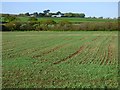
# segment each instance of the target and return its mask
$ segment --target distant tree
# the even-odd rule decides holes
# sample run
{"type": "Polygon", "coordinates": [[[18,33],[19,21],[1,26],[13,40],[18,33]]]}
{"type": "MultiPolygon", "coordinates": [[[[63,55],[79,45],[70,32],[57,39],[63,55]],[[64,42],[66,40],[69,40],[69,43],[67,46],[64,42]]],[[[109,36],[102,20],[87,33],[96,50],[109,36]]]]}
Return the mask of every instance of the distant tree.
{"type": "Polygon", "coordinates": [[[5,17],[11,16],[8,14],[3,14],[0,16],[5,17]]]}
{"type": "Polygon", "coordinates": [[[114,17],[113,19],[116,20],[118,18],[114,17]]]}
{"type": "Polygon", "coordinates": [[[71,16],[76,17],[80,17],[80,14],[78,13],[73,13],[73,15],[71,16]]]}
{"type": "Polygon", "coordinates": [[[96,19],[95,15],[94,17],[91,18],[96,19]]]}
{"type": "Polygon", "coordinates": [[[25,14],[21,13],[17,16],[27,16],[25,14]]]}
{"type": "Polygon", "coordinates": [[[90,17],[85,17],[89,19],[93,17],[88,16],[90,17]]]}
{"type": "Polygon", "coordinates": [[[73,17],[73,13],[69,12],[71,13],[65,13],[65,16],[68,17],[73,17]]]}
{"type": "Polygon", "coordinates": [[[49,8],[48,10],[44,10],[43,13],[46,15],[48,15],[50,11],[49,8]]]}
{"type": "Polygon", "coordinates": [[[80,13],[73,13],[69,12],[71,13],[65,13],[65,16],[68,17],[77,17],[84,18],[85,16],[85,14],[83,13],[78,14],[80,13]]]}
{"type": "Polygon", "coordinates": [[[103,19],[103,17],[99,17],[99,19],[103,19]]]}
{"type": "Polygon", "coordinates": [[[44,17],[45,14],[43,13],[39,13],[38,16],[40,17],[44,17]]]}
{"type": "Polygon", "coordinates": [[[110,17],[105,18],[108,19],[110,19],[110,17]]]}
{"type": "Polygon", "coordinates": [[[59,10],[58,12],[56,12],[57,15],[62,14],[59,10]]]}
{"type": "Polygon", "coordinates": [[[31,16],[30,15],[28,12],[24,14],[27,16],[31,16]]]}
{"type": "Polygon", "coordinates": [[[80,16],[80,18],[85,18],[85,14],[83,13],[79,14],[80,16]]]}
{"type": "Polygon", "coordinates": [[[38,17],[40,15],[36,12],[35,12],[32,14],[36,17],[38,17]]]}
{"type": "Polygon", "coordinates": [[[51,16],[56,14],[53,13],[49,13],[48,17],[52,17],[51,16]]]}

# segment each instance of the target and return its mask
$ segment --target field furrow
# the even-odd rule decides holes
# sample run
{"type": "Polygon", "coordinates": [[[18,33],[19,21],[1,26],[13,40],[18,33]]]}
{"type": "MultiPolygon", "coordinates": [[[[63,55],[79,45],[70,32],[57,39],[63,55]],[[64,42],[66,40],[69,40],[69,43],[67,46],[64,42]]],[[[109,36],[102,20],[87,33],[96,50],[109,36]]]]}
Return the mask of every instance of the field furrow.
{"type": "Polygon", "coordinates": [[[52,63],[54,64],[58,64],[71,58],[77,55],[78,53],[79,55],[82,51],[82,49],[83,51],[85,47],[83,46],[81,46],[80,49],[79,49],[67,57],[59,61],[52,63]]]}
{"type": "Polygon", "coordinates": [[[41,53],[43,54],[38,55],[34,55],[33,58],[38,58],[45,55],[55,51],[67,45],[68,44],[62,44],[64,45],[60,45],[55,47],[48,51],[41,53]]]}

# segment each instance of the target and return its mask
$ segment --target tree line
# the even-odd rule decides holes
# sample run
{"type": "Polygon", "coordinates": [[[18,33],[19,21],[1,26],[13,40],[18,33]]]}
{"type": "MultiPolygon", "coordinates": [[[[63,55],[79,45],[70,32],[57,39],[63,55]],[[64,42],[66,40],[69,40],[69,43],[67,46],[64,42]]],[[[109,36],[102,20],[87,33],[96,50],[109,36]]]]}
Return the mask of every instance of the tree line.
{"type": "Polygon", "coordinates": [[[17,16],[27,16],[40,17],[52,17],[52,15],[62,15],[62,17],[76,17],[85,18],[85,14],[83,13],[73,13],[71,12],[67,13],[63,13],[60,11],[55,12],[57,13],[50,12],[49,8],[48,10],[43,10],[45,11],[38,13],[40,12],[28,13],[30,12],[22,13],[21,13],[17,16]]]}

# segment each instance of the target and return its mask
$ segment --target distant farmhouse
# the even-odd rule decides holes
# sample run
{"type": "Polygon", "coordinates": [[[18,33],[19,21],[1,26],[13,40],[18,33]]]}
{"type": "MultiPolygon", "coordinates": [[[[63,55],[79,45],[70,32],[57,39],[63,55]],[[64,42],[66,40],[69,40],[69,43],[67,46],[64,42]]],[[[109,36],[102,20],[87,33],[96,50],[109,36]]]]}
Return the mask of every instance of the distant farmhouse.
{"type": "Polygon", "coordinates": [[[35,17],[35,15],[34,14],[30,14],[30,17],[35,17]]]}
{"type": "Polygon", "coordinates": [[[63,17],[65,15],[60,13],[56,15],[52,15],[51,17],[63,17]]]}

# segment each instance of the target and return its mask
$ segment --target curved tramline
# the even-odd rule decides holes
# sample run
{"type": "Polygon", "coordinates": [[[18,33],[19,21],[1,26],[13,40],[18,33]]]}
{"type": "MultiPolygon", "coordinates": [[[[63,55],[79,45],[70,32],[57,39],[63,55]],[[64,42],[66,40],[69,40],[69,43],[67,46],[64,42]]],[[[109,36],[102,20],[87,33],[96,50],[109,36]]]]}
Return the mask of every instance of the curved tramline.
{"type": "MultiPolygon", "coordinates": [[[[80,42],[81,44],[80,44],[81,46],[83,42],[84,44],[86,42],[85,38],[81,40],[80,40],[78,36],[75,38],[73,37],[72,39],[74,40],[67,41],[67,44],[65,41],[66,45],[65,46],[51,52],[51,51],[49,53],[49,50],[47,51],[46,52],[43,56],[43,54],[40,54],[40,56],[37,56],[39,57],[35,59],[41,59],[39,60],[44,59],[50,59],[48,61],[52,63],[53,64],[54,64],[59,61],[60,62],[61,61],[65,61],[63,60],[67,61],[65,59],[71,58],[77,55],[78,52],[79,54],[79,49],[78,51],[77,48],[80,42]],[[69,50],[74,46],[76,49],[76,50],[72,49],[74,51],[71,53],[70,54],[71,50],[70,52],[67,50],[67,53],[64,55],[59,55],[63,53],[64,54],[66,51],[65,49],[70,49],[69,50]],[[59,59],[59,60],[56,59],[60,58],[59,59]]],[[[45,52],[44,50],[43,53],[45,52]]],[[[49,49],[51,50],[53,49],[49,49]]]]}
{"type": "MultiPolygon", "coordinates": [[[[37,55],[33,55],[32,58],[36,58],[36,59],[44,56],[48,54],[58,50],[64,47],[67,47],[71,45],[71,42],[75,41],[71,38],[66,38],[64,39],[68,41],[64,42],[61,44],[60,43],[55,46],[54,44],[54,47],[51,48],[47,50],[45,50],[42,52],[40,53],[42,54],[37,55]]],[[[83,38],[82,40],[84,40],[83,38]]],[[[79,41],[78,39],[77,41],[79,41]]]]}
{"type": "Polygon", "coordinates": [[[95,44],[94,43],[92,45],[94,46],[94,51],[93,51],[93,54],[90,56],[90,58],[88,59],[89,60],[86,64],[90,64],[91,63],[91,64],[96,64],[96,62],[99,63],[99,61],[98,60],[96,61],[96,59],[99,59],[100,58],[99,53],[101,49],[101,46],[104,46],[102,45],[103,44],[102,42],[104,41],[104,39],[107,39],[105,37],[100,37],[100,39],[98,39],[98,41],[94,41],[97,42],[97,44],[95,44]],[[94,44],[94,45],[93,45],[94,44]]]}
{"type": "MultiPolygon", "coordinates": [[[[65,45],[64,41],[63,43],[64,37],[59,40],[55,40],[58,39],[59,39],[59,37],[57,38],[52,40],[50,44],[49,40],[48,39],[48,43],[45,44],[44,47],[41,48],[43,49],[39,48],[41,49],[37,48],[35,53],[39,53],[37,52],[42,53],[38,55],[36,55],[36,54],[31,57],[34,58],[40,57],[51,52],[56,50],[68,44],[66,43],[65,45]],[[47,50],[45,50],[46,48],[47,50]],[[64,44],[61,44],[62,43],[64,44]],[[48,48],[49,49],[47,49],[47,48],[48,48]],[[39,52],[39,51],[40,51],[41,52],[39,52]]],[[[69,42],[68,40],[67,42],[69,42]]],[[[32,51],[31,53],[33,53],[32,51]]]]}
{"type": "Polygon", "coordinates": [[[101,65],[105,63],[103,62],[105,62],[107,58],[107,51],[106,53],[107,48],[106,50],[107,46],[109,40],[106,36],[106,39],[100,48],[100,52],[98,53],[99,57],[98,62],[99,60],[99,63],[97,63],[101,65]]]}
{"type": "Polygon", "coordinates": [[[113,51],[113,59],[111,61],[111,65],[118,65],[118,50],[115,49],[117,48],[113,48],[112,53],[113,51]]]}
{"type": "MultiPolygon", "coordinates": [[[[81,54],[84,50],[85,52],[85,49],[89,47],[90,48],[89,46],[90,42],[86,42],[82,44],[84,46],[80,46],[80,48],[71,54],[64,58],[60,60],[53,63],[54,64],[58,64],[62,62],[67,61],[69,59],[73,58],[79,54],[81,54]]],[[[91,42],[93,40],[92,38],[91,42]]],[[[86,38],[87,40],[87,37],[86,38]]],[[[84,39],[85,39],[85,38],[84,37],[84,39]]]]}
{"type": "Polygon", "coordinates": [[[107,50],[105,48],[102,53],[101,51],[101,58],[99,59],[100,61],[100,65],[104,65],[104,62],[108,63],[106,62],[108,62],[107,57],[107,50]]]}
{"type": "Polygon", "coordinates": [[[113,55],[113,51],[111,51],[112,49],[110,45],[112,44],[116,44],[112,42],[115,38],[111,37],[113,36],[111,34],[108,38],[108,40],[104,46],[106,47],[104,47],[105,49],[103,57],[102,55],[103,59],[101,61],[100,65],[105,64],[109,64],[113,62],[110,60],[114,60],[112,53],[113,55]]]}
{"type": "Polygon", "coordinates": [[[34,58],[38,58],[45,55],[55,51],[56,50],[57,50],[67,45],[68,44],[61,44],[63,45],[59,45],[47,51],[40,54],[41,55],[37,55],[31,56],[34,58]]]}
{"type": "Polygon", "coordinates": [[[88,59],[93,56],[91,55],[95,53],[92,53],[94,50],[93,51],[94,46],[93,48],[92,43],[94,43],[93,40],[93,38],[91,42],[91,43],[88,44],[88,48],[85,49],[88,49],[84,55],[82,57],[80,54],[79,59],[82,60],[78,63],[81,64],[86,64],[86,63],[90,61],[88,59]],[[91,52],[91,51],[92,51],[92,52],[91,52]]]}
{"type": "MultiPolygon", "coordinates": [[[[86,40],[88,39],[89,41],[86,42],[82,44],[84,45],[82,46],[86,46],[84,50],[83,49],[81,53],[77,53],[78,51],[78,50],[73,53],[70,55],[59,61],[57,62],[67,61],[64,59],[71,59],[72,58],[73,59],[78,57],[82,57],[81,58],[82,61],[79,62],[77,61],[79,64],[83,62],[84,56],[86,58],[88,56],[89,52],[92,47],[90,45],[91,43],[92,42],[95,43],[93,41],[95,40],[92,40],[96,38],[97,37],[94,38],[90,38],[92,39],[88,38],[86,40]],[[89,40],[90,41],[91,41],[90,43],[89,40]],[[75,58],[75,56],[76,56],[76,57],[75,58]]],[[[72,60],[71,60],[68,62],[72,62],[76,63],[75,59],[74,61],[72,60]]]]}
{"type": "Polygon", "coordinates": [[[109,40],[109,38],[107,36],[103,42],[105,43],[101,44],[100,50],[98,54],[99,56],[98,60],[99,62],[97,63],[101,65],[104,64],[105,59],[106,60],[107,56],[106,52],[107,54],[106,50],[107,44],[109,40]]]}
{"type": "Polygon", "coordinates": [[[101,60],[99,61],[101,61],[100,64],[100,65],[104,64],[108,64],[110,60],[111,59],[107,57],[109,57],[109,49],[108,51],[109,44],[111,41],[111,37],[108,37],[108,40],[104,46],[106,47],[104,47],[105,49],[103,57],[105,57],[101,60]]]}
{"type": "MultiPolygon", "coordinates": [[[[82,61],[85,56],[86,58],[87,53],[88,54],[91,47],[90,46],[86,46],[86,48],[79,54],[75,57],[74,56],[70,62],[69,60],[69,63],[73,63],[71,62],[81,64],[82,61]],[[79,60],[78,58],[79,56],[79,60]]],[[[83,46],[85,46],[84,44],[83,46]]]]}
{"type": "Polygon", "coordinates": [[[118,50],[114,47],[117,47],[117,45],[116,41],[115,36],[113,36],[109,44],[108,49],[108,58],[107,59],[109,60],[109,64],[114,64],[116,60],[115,56],[115,52],[118,52],[115,50],[118,50]],[[116,46],[115,45],[116,43],[116,46]]]}
{"type": "MultiPolygon", "coordinates": [[[[53,56],[54,54],[57,54],[53,57],[54,58],[54,60],[52,60],[52,64],[58,64],[64,61],[68,61],[68,59],[70,59],[73,58],[74,56],[77,56],[81,52],[81,49],[83,49],[82,45],[86,42],[83,38],[82,40],[79,39],[72,41],[70,43],[68,43],[69,45],[68,47],[65,47],[58,50],[59,50],[54,53],[53,52],[49,55],[48,56],[51,56],[51,55],[53,56]],[[60,56],[60,54],[63,54],[60,56]],[[79,43],[81,44],[79,45],[79,43]],[[57,59],[56,57],[58,57],[57,59]],[[80,42],[81,42],[81,43],[80,42]],[[74,48],[74,49],[73,49],[74,48]],[[70,52],[69,51],[70,51],[70,52]],[[55,58],[54,57],[55,57],[55,58]],[[53,62],[54,61],[54,62],[53,62]]],[[[85,48],[85,47],[84,47],[85,48]]]]}
{"type": "MultiPolygon", "coordinates": [[[[96,55],[99,53],[101,45],[99,44],[103,44],[101,42],[102,39],[101,38],[97,40],[100,42],[96,43],[95,43],[94,39],[92,44],[91,42],[91,45],[93,48],[91,50],[90,53],[92,54],[89,54],[88,60],[87,58],[86,60],[86,64],[95,64],[94,61],[95,57],[99,58],[98,57],[100,56],[96,55]],[[93,52],[95,53],[91,53],[91,52],[93,52]],[[95,47],[93,47],[93,46],[94,46],[95,47]],[[92,51],[92,50],[93,50],[94,51],[92,51]]],[[[87,56],[86,55],[86,57],[87,57],[87,56]]]]}
{"type": "Polygon", "coordinates": [[[81,50],[84,50],[85,46],[81,46],[79,49],[67,57],[59,61],[52,63],[54,64],[58,64],[71,58],[78,54],[79,54],[83,51],[81,50]]]}
{"type": "Polygon", "coordinates": [[[98,36],[91,41],[95,41],[100,38],[100,35],[98,36]]]}
{"type": "Polygon", "coordinates": [[[83,53],[85,54],[81,57],[80,55],[81,58],[79,58],[83,61],[79,61],[79,64],[85,64],[85,62],[88,58],[89,54],[90,56],[90,51],[92,47],[88,46],[87,46],[86,50],[87,48],[86,53],[83,53]]]}
{"type": "Polygon", "coordinates": [[[113,52],[112,51],[113,47],[112,49],[111,44],[109,44],[108,49],[108,53],[107,62],[109,59],[110,64],[113,62],[111,61],[113,58],[113,52]]]}
{"type": "Polygon", "coordinates": [[[94,64],[99,64],[102,58],[104,58],[103,55],[103,51],[106,50],[102,48],[105,48],[105,43],[107,39],[105,36],[103,40],[103,38],[100,40],[102,40],[99,45],[96,53],[94,56],[94,58],[89,61],[94,64]],[[103,44],[103,42],[104,42],[104,43],[103,44]]]}
{"type": "Polygon", "coordinates": [[[83,60],[79,63],[83,64],[86,64],[90,62],[91,63],[89,60],[89,59],[94,56],[91,56],[95,54],[93,53],[96,49],[97,47],[95,43],[96,40],[100,40],[101,39],[100,36],[95,37],[97,38],[93,38],[91,43],[87,45],[90,46],[91,46],[88,52],[90,53],[88,53],[84,56],[85,57],[81,59],[83,60]],[[93,47],[92,45],[95,44],[94,46],[96,47],[93,47]]]}
{"type": "Polygon", "coordinates": [[[79,59],[80,59],[82,60],[78,63],[81,64],[85,64],[90,61],[88,60],[91,56],[92,55],[91,50],[92,52],[92,47],[88,46],[90,48],[86,48],[88,49],[82,58],[81,55],[79,59]]]}
{"type": "MultiPolygon", "coordinates": [[[[12,49],[16,48],[18,49],[15,49],[11,54],[11,51],[6,53],[8,53],[8,56],[5,58],[9,58],[7,57],[12,58],[13,58],[19,55],[19,57],[25,55],[33,53],[39,51],[37,50],[41,50],[41,46],[42,48],[50,46],[56,43],[56,42],[54,42],[55,39],[59,39],[59,37],[57,37],[51,40],[51,38],[44,38],[46,39],[44,40],[44,39],[43,37],[44,42],[43,40],[42,43],[40,43],[38,42],[42,40],[37,40],[39,39],[35,37],[36,41],[32,40],[29,41],[29,38],[31,39],[33,37],[31,36],[32,37],[26,38],[25,37],[24,42],[20,43],[19,42],[17,43],[13,43],[14,46],[16,46],[12,49]],[[35,41],[36,45],[34,43],[35,41]],[[47,39],[47,43],[46,40],[47,39]],[[33,48],[34,46],[34,50],[33,48]],[[45,42],[45,45],[44,43],[45,42]],[[25,47],[26,46],[28,47],[25,47]]],[[[19,40],[17,40],[21,42],[22,39],[23,41],[23,38],[19,40]]],[[[59,43],[63,40],[59,41],[57,41],[57,43],[59,43]]],[[[4,51],[3,52],[4,54],[4,51]]]]}

